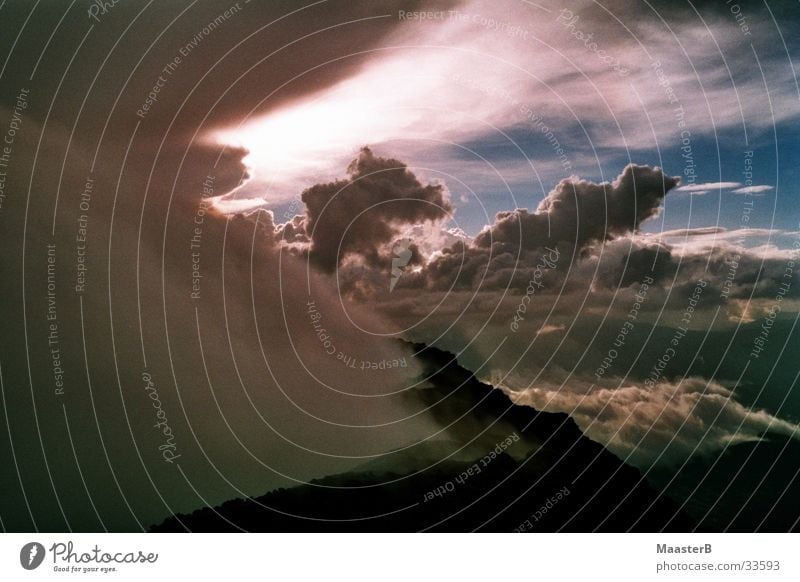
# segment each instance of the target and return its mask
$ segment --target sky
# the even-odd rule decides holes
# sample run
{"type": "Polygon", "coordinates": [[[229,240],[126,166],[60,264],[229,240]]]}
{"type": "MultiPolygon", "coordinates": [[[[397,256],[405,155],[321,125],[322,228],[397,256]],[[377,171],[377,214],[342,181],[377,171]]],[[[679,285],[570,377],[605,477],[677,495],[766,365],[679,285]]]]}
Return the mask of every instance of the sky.
{"type": "MultiPolygon", "coordinates": [[[[276,224],[280,247],[300,254],[324,271],[335,273],[339,294],[377,307],[416,341],[432,341],[464,356],[478,374],[514,397],[545,410],[569,411],[591,436],[645,468],[650,462],[675,462],[773,429],[794,435],[798,404],[789,386],[788,398],[771,411],[749,411],[734,394],[741,393],[761,350],[749,351],[741,339],[746,326],[770,328],[775,320],[784,347],[792,344],[797,287],[792,283],[800,224],[794,175],[799,94],[792,52],[797,42],[787,31],[797,15],[772,11],[786,5],[747,7],[698,2],[679,9],[645,3],[464,2],[445,8],[431,3],[425,10],[387,12],[397,26],[352,75],[289,105],[210,134],[212,140],[249,151],[242,161],[249,175],[237,190],[218,201],[222,212],[268,211],[276,224]],[[634,326],[623,318],[649,280],[649,301],[635,325],[648,327],[640,352],[617,361],[619,350],[599,348],[597,338],[619,326],[623,338],[634,326]],[[366,273],[389,263],[386,253],[399,235],[415,242],[409,275],[395,283],[391,297],[375,290],[376,280],[366,273]],[[419,182],[389,186],[371,175],[405,167],[419,182]],[[701,354],[711,333],[721,333],[728,346],[707,366],[701,354]],[[515,322],[537,328],[532,339],[498,316],[518,304],[515,322]],[[525,287],[526,276],[541,275],[539,260],[551,262],[541,279],[550,279],[548,287],[525,287]],[[297,207],[296,192],[302,191],[305,214],[286,210],[297,207]],[[595,365],[612,353],[613,371],[595,365]],[[679,330],[673,350],[669,339],[655,336],[679,330]],[[398,213],[400,199],[420,208],[398,213]],[[658,341],[667,341],[666,356],[658,356],[658,341]],[[687,417],[676,438],[675,419],[687,417]],[[437,225],[420,231],[420,219],[437,225]]],[[[788,388],[770,372],[757,396],[788,388]]]]}
{"type": "MultiPolygon", "coordinates": [[[[794,3],[460,0],[127,2],[96,12],[75,2],[7,0],[0,4],[0,169],[0,258],[2,419],[0,433],[3,495],[0,517],[9,530],[139,530],[179,512],[347,471],[430,442],[459,447],[421,393],[426,388],[410,342],[438,347],[521,406],[569,414],[585,434],[645,473],[723,454],[729,446],[770,436],[797,439],[800,420],[796,325],[800,307],[800,195],[796,173],[800,155],[800,88],[796,76],[798,8],[794,3]]],[[[476,445],[493,444],[498,434],[480,433],[476,445]]]]}
{"type": "Polygon", "coordinates": [[[457,199],[459,219],[473,235],[486,223],[481,204],[488,205],[490,218],[499,208],[535,206],[558,180],[572,174],[599,181],[607,180],[629,161],[661,166],[682,178],[686,189],[668,200],[661,222],[645,226],[650,231],[713,224],[733,229],[739,226],[741,196],[734,194],[737,187],[688,189],[695,185],[722,183],[758,188],[758,209],[752,219],[758,227],[795,230],[797,188],[789,177],[797,159],[797,87],[791,52],[796,39],[782,31],[791,22],[763,7],[751,7],[746,30],[738,26],[734,14],[712,3],[695,5],[698,16],[639,3],[616,3],[614,11],[591,2],[570,4],[510,2],[500,3],[464,2],[453,8],[431,6],[426,18],[405,16],[405,11],[389,12],[385,18],[398,21],[389,39],[368,53],[368,61],[356,74],[291,106],[262,117],[254,116],[215,136],[221,141],[249,148],[246,163],[254,175],[238,196],[264,197],[270,206],[292,197],[314,176],[326,181],[337,176],[348,154],[364,145],[401,158],[424,176],[445,181],[457,199]]]}

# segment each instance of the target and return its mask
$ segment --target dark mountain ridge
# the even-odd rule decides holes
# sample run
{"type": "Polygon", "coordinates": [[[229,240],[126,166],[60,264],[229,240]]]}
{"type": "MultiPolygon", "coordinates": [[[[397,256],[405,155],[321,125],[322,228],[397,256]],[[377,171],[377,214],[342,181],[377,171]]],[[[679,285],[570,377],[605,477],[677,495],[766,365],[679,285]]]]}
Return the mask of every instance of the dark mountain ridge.
{"type": "MultiPolygon", "coordinates": [[[[310,484],[269,492],[257,498],[235,499],[214,508],[202,508],[188,515],[177,515],[152,528],[155,532],[198,531],[398,532],[403,531],[572,531],[576,532],[595,531],[691,531],[696,525],[673,501],[661,495],[644,480],[638,470],[627,465],[602,446],[584,436],[569,415],[540,412],[530,407],[514,405],[503,392],[478,381],[473,374],[458,365],[455,356],[432,347],[413,345],[426,374],[425,388],[416,389],[409,397],[424,398],[439,421],[445,424],[450,435],[466,445],[475,435],[476,419],[482,427],[502,427],[511,431],[474,441],[470,447],[483,447],[484,453],[473,461],[447,460],[421,471],[384,469],[379,473],[368,468],[315,480],[310,484]]],[[[419,458],[424,467],[424,447],[419,458]]]]}

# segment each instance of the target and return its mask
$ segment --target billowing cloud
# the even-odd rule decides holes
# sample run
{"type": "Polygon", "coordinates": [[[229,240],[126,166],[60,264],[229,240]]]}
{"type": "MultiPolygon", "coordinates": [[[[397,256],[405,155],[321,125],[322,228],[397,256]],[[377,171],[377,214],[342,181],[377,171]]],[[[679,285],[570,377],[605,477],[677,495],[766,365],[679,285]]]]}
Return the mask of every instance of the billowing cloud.
{"type": "Polygon", "coordinates": [[[582,392],[567,386],[560,389],[546,389],[534,388],[510,394],[517,403],[529,405],[544,411],[568,412],[588,436],[609,446],[627,462],[645,468],[656,462],[664,464],[675,464],[694,454],[705,455],[716,452],[729,444],[757,440],[768,431],[794,436],[798,433],[798,425],[781,420],[764,410],[752,410],[735,401],[732,391],[717,383],[700,378],[686,378],[680,381],[660,383],[651,389],[631,384],[611,388],[599,387],[582,392]]]}
{"type": "Polygon", "coordinates": [[[404,225],[444,220],[452,210],[446,189],[440,184],[424,185],[398,160],[377,157],[365,147],[348,169],[349,179],[314,186],[303,192],[302,199],[306,206],[305,230],[310,239],[309,258],[322,270],[330,272],[348,255],[358,255],[369,265],[384,263],[381,253],[383,245],[390,243],[404,225]]]}
{"type": "MultiPolygon", "coordinates": [[[[719,334],[718,344],[733,341],[738,325],[748,325],[747,339],[770,313],[770,305],[780,293],[784,312],[796,312],[796,289],[781,290],[796,252],[753,243],[766,236],[791,241],[796,233],[755,229],[728,230],[718,227],[666,231],[657,236],[637,233],[643,222],[657,214],[666,193],[679,182],[658,168],[630,165],[611,183],[598,184],[573,177],[560,181],[534,213],[520,210],[503,213],[473,241],[441,235],[437,242],[448,245],[432,252],[434,237],[418,226],[405,231],[424,240],[426,262],[399,279],[392,293],[355,293],[400,329],[411,329],[409,340],[431,342],[455,353],[484,380],[513,394],[520,404],[571,414],[589,435],[638,466],[679,461],[691,454],[715,451],[729,443],[757,439],[766,429],[794,435],[795,426],[769,410],[752,410],[717,379],[735,377],[729,362],[722,370],[713,362],[724,362],[727,352],[713,357],[707,350],[701,374],[691,374],[705,330],[719,334]],[[629,349],[602,380],[591,376],[630,314],[635,313],[636,334],[631,336],[629,349]],[[677,326],[686,326],[693,334],[670,364],[669,372],[647,387],[644,380],[677,326]],[[520,325],[510,331],[516,316],[520,325]]],[[[341,266],[338,280],[356,282],[360,292],[369,279],[363,270],[341,266]]],[[[739,339],[737,351],[751,350],[753,340],[743,347],[739,339]]],[[[773,341],[779,343],[782,332],[773,332],[773,341]]]]}
{"type": "Polygon", "coordinates": [[[637,231],[643,221],[656,215],[667,192],[679,183],[679,179],[665,175],[661,169],[629,164],[612,183],[595,183],[573,177],[562,180],[540,204],[534,214],[522,209],[499,213],[495,224],[481,232],[476,238],[475,243],[477,247],[488,247],[494,244],[508,245],[530,250],[550,244],[567,243],[580,248],[589,242],[606,240],[637,231]]]}

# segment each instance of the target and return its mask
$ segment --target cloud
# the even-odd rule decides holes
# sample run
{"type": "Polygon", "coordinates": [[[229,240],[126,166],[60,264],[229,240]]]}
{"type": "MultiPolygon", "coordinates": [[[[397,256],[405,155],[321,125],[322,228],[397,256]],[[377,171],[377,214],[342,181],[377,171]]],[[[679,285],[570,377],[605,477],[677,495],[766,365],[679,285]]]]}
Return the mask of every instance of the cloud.
{"type": "Polygon", "coordinates": [[[487,247],[496,243],[530,250],[550,244],[569,243],[579,248],[590,242],[610,239],[636,231],[644,220],[656,216],[666,193],[679,183],[679,179],[667,176],[661,169],[629,164],[612,183],[595,183],[574,177],[562,180],[539,205],[534,214],[522,209],[498,213],[495,224],[480,233],[475,240],[476,247],[487,247]]]}
{"type": "MultiPolygon", "coordinates": [[[[457,232],[439,236],[429,226],[451,212],[445,187],[418,178],[424,171],[362,151],[347,180],[329,182],[363,142],[389,149],[398,139],[422,167],[455,160],[477,177],[488,172],[452,154],[453,144],[529,123],[533,108],[558,133],[583,136],[590,145],[568,155],[576,166],[596,161],[588,150],[625,152],[676,144],[675,105],[668,103],[643,49],[659,57],[697,137],[746,124],[753,134],[797,115],[792,67],[776,67],[774,31],[762,28],[752,37],[769,81],[774,116],[764,115],[765,89],[750,52],[733,50],[742,40],[728,13],[706,24],[681,20],[682,45],[655,20],[621,19],[636,26],[633,36],[592,2],[583,1],[582,25],[632,71],[623,79],[572,38],[547,10],[520,3],[462,2],[463,20],[421,24],[374,16],[424,6],[416,2],[317,4],[291,15],[295,2],[254,3],[184,60],[143,122],[135,115],[166,63],[225,7],[211,1],[177,19],[172,3],[123,2],[88,38],[78,26],[62,29],[65,46],[86,42],[76,75],[65,76],[58,108],[30,108],[14,147],[15,165],[37,158],[37,187],[30,208],[8,197],[1,232],[9,273],[18,271],[20,259],[41,265],[54,218],[59,265],[66,265],[59,303],[63,361],[70,384],[66,411],[73,427],[82,427],[77,445],[87,481],[112,487],[117,475],[137,515],[100,508],[111,526],[133,529],[172,510],[191,510],[199,494],[210,503],[338,470],[358,462],[350,456],[373,455],[427,436],[432,427],[380,391],[404,389],[412,367],[368,375],[343,363],[344,358],[380,363],[407,355],[392,342],[356,332],[350,318],[387,336],[407,322],[424,342],[438,338],[469,350],[476,371],[490,353],[493,373],[522,369],[528,384],[540,371],[557,378],[549,358],[567,370],[582,361],[602,318],[616,322],[629,311],[641,277],[654,263],[657,281],[642,308],[641,327],[679,316],[690,281],[705,275],[716,288],[729,271],[725,256],[740,249],[700,239],[684,246],[643,241],[632,234],[657,208],[674,180],[649,167],[629,166],[613,184],[563,180],[535,212],[513,211],[500,216],[486,247],[457,232]],[[388,301],[388,277],[380,279],[385,293],[344,308],[329,274],[345,259],[344,275],[365,283],[391,266],[391,244],[410,229],[419,240],[411,262],[417,270],[403,274],[388,301]],[[54,217],[52,193],[79,192],[90,170],[102,195],[92,199],[88,289],[80,298],[70,290],[78,200],[63,197],[54,217]],[[211,172],[216,196],[237,189],[225,199],[232,215],[267,206],[325,178],[304,197],[309,211],[276,225],[268,211],[228,220],[199,212],[200,193],[211,172]],[[142,370],[154,377],[183,451],[184,481],[160,459],[151,403],[140,397],[142,370]],[[495,353],[542,254],[537,245],[553,236],[559,241],[560,259],[525,312],[524,328],[495,353]],[[124,55],[142,54],[139,67],[103,67],[110,47],[134,19],[143,32],[172,21],[168,36],[154,46],[148,34],[124,35],[124,55]],[[298,256],[312,257],[311,288],[327,332],[344,357],[326,355],[305,309],[309,271],[298,256]],[[473,20],[474,14],[530,24],[535,39],[506,37],[473,20]],[[109,95],[119,95],[109,115],[75,115],[88,93],[92,111],[109,95]],[[193,263],[200,257],[202,299],[190,299],[193,263]],[[225,149],[198,139],[229,130],[225,149]],[[107,455],[122,472],[110,473],[108,464],[82,461],[107,455]],[[83,72],[101,70],[89,93],[83,72]],[[93,385],[113,388],[91,391],[83,374],[88,362],[93,385]],[[446,149],[438,159],[428,155],[434,143],[446,149]],[[509,91],[491,96],[477,86],[509,91]],[[574,242],[583,247],[571,258],[567,250],[574,242]],[[156,502],[148,480],[164,497],[156,502]],[[103,134],[102,147],[87,138],[103,134]],[[476,79],[470,87],[454,79],[476,79]]],[[[27,333],[43,339],[49,332],[43,313],[25,315],[14,278],[8,278],[4,322],[3,372],[25,482],[47,483],[47,469],[59,485],[81,487],[76,461],[57,448],[69,441],[62,408],[37,391],[54,380],[42,363],[52,360],[49,346],[15,341],[27,333]],[[29,431],[35,409],[47,431],[29,431]]],[[[791,255],[772,246],[742,254],[732,295],[754,319],[763,317],[763,305],[749,298],[769,299],[791,255]]],[[[678,390],[681,419],[710,421],[703,408],[690,414],[688,404],[699,402],[722,411],[723,433],[706,442],[721,444],[744,415],[717,388],[704,395],[698,381],[678,390]]],[[[59,521],[52,496],[43,491],[36,518],[44,529],[98,529],[84,498],[63,498],[71,524],[59,521]]],[[[503,173],[526,179],[539,167],[560,172],[563,164],[547,146],[527,165],[496,164],[503,173]]],[[[665,384],[660,398],[643,394],[633,378],[625,382],[619,398],[645,402],[655,412],[674,385],[665,384]]],[[[12,57],[6,70],[9,86],[25,86],[31,80],[30,59],[12,57]]],[[[27,25],[32,38],[46,38],[52,22],[38,11],[27,25]]],[[[655,416],[644,413],[631,436],[610,444],[626,451],[655,416]]],[[[62,62],[43,58],[36,78],[59,78],[62,62]]],[[[584,410],[612,435],[600,411],[610,396],[602,395],[584,410]]],[[[30,187],[24,171],[9,172],[7,193],[30,187]]],[[[45,288],[43,268],[26,271],[26,288],[45,288]]],[[[761,412],[744,418],[748,439],[764,425],[761,412]]],[[[3,516],[7,528],[30,529],[27,518],[3,516]]],[[[11,3],[6,10],[24,19],[27,7],[11,3]]],[[[642,10],[641,3],[622,3],[623,10],[642,10]]],[[[783,311],[797,310],[787,297],[783,311]]]]}
{"type": "MultiPolygon", "coordinates": [[[[678,184],[678,179],[665,175],[661,169],[629,164],[613,182],[595,183],[574,177],[561,180],[533,212],[523,209],[498,213],[494,223],[484,228],[473,240],[459,240],[431,255],[423,269],[410,273],[397,286],[432,291],[476,289],[481,291],[505,289],[523,292],[544,254],[548,256],[548,262],[561,261],[560,269],[569,268],[571,249],[579,251],[595,243],[615,239],[635,232],[645,220],[657,215],[666,192],[678,184]]],[[[543,273],[549,280],[560,275],[543,273]]]]}
{"type": "Polygon", "coordinates": [[[763,194],[769,191],[775,189],[771,186],[767,185],[755,185],[736,189],[731,192],[734,194],[763,194]]]}
{"type": "Polygon", "coordinates": [[[557,332],[564,331],[565,327],[563,324],[559,325],[554,325],[546,324],[539,329],[536,333],[538,335],[553,333],[557,332]]]}
{"type": "MultiPolygon", "coordinates": [[[[242,124],[217,127],[208,135],[249,149],[247,160],[254,179],[240,191],[242,197],[265,195],[273,202],[283,200],[316,182],[332,180],[350,152],[367,142],[378,151],[390,148],[409,163],[460,177],[465,168],[462,145],[501,139],[520,154],[520,160],[492,159],[505,173],[521,175],[524,181],[541,169],[549,180],[564,175],[563,155],[577,173],[596,165],[597,150],[628,157],[630,151],[664,148],[680,144],[681,132],[676,130],[676,110],[692,125],[691,147],[697,151],[701,142],[747,126],[755,135],[797,115],[794,72],[781,54],[771,14],[765,8],[751,7],[752,40],[759,57],[741,47],[741,31],[731,25],[731,14],[716,12],[703,21],[664,10],[667,21],[661,21],[660,10],[629,1],[615,3],[613,14],[588,0],[575,1],[569,9],[581,18],[574,30],[558,19],[560,4],[552,2],[527,3],[468,0],[450,5],[458,16],[427,22],[395,21],[390,33],[376,41],[377,49],[367,53],[357,72],[316,92],[258,113],[242,124]],[[629,74],[621,75],[574,34],[579,28],[608,59],[620,62],[629,74]],[[770,115],[761,114],[767,98],[763,79],[750,73],[761,64],[768,71],[770,115]],[[536,122],[548,127],[561,144],[559,153],[535,138],[547,135],[536,122]],[[509,36],[501,24],[514,23],[531,34],[509,36]],[[528,144],[507,138],[518,128],[528,128],[528,144]]],[[[493,179],[492,172],[482,172],[483,183],[493,179]]],[[[717,189],[695,187],[694,193],[717,189]]]]}
{"type": "Polygon", "coordinates": [[[707,193],[712,190],[718,190],[734,188],[742,185],[737,182],[715,182],[713,183],[689,184],[680,187],[676,189],[676,192],[690,192],[694,195],[702,195],[707,193]]]}
{"type": "MultiPolygon", "coordinates": [[[[369,242],[366,234],[352,251],[344,244],[345,253],[365,259],[355,265],[340,265],[337,276],[343,292],[360,291],[379,301],[378,297],[368,292],[385,287],[383,272],[391,262],[386,245],[399,236],[409,237],[417,246],[416,268],[406,271],[396,282],[392,304],[396,305],[403,291],[432,293],[431,305],[438,303],[437,293],[469,291],[490,294],[524,294],[532,278],[540,277],[547,285],[538,292],[539,296],[557,292],[562,307],[588,289],[613,291],[634,285],[647,276],[669,288],[658,291],[679,300],[697,279],[707,280],[716,294],[724,288],[728,299],[766,299],[774,295],[784,276],[787,262],[793,257],[790,248],[796,233],[761,229],[728,230],[718,227],[673,230],[654,235],[635,232],[645,220],[657,214],[666,192],[678,182],[657,168],[628,165],[614,182],[598,184],[572,177],[561,181],[533,213],[523,209],[498,213],[496,222],[486,227],[474,240],[444,232],[439,224],[409,226],[391,231],[378,230],[380,236],[369,242]],[[551,265],[537,274],[537,266],[545,256],[551,265]]],[[[350,213],[333,222],[323,238],[328,249],[337,247],[347,224],[355,218],[354,205],[346,204],[350,213]]],[[[277,227],[293,233],[293,223],[277,227]]],[[[337,264],[329,253],[327,270],[337,264]]],[[[794,286],[785,297],[798,296],[794,286]]],[[[295,218],[293,222],[304,222],[305,218],[295,218]]],[[[417,296],[417,302],[428,303],[417,296]]]]}
{"type": "Polygon", "coordinates": [[[348,168],[349,179],[314,186],[303,192],[302,199],[306,206],[304,228],[310,239],[309,256],[312,262],[324,271],[331,272],[348,256],[359,256],[367,265],[376,266],[386,263],[384,246],[391,242],[404,225],[441,221],[447,218],[452,211],[448,193],[442,184],[423,185],[399,160],[376,157],[369,148],[364,148],[348,168]]]}
{"type": "MultiPolygon", "coordinates": [[[[722,380],[739,377],[736,366],[746,360],[749,338],[756,336],[797,253],[789,248],[751,246],[765,236],[791,244],[797,234],[759,229],[728,230],[716,227],[667,231],[659,235],[636,234],[632,228],[612,228],[610,240],[588,235],[581,250],[570,255],[568,242],[561,247],[559,260],[539,280],[543,283],[527,301],[522,300],[542,258],[542,238],[531,244],[527,230],[544,226],[534,218],[517,223],[518,238],[496,236],[505,242],[484,247],[461,240],[443,249],[420,270],[403,276],[389,301],[378,294],[369,296],[371,305],[416,341],[436,341],[438,346],[454,353],[483,380],[512,393],[524,394],[519,403],[573,415],[588,435],[640,467],[681,461],[695,450],[703,455],[720,449],[730,442],[756,439],[765,429],[791,434],[796,427],[773,411],[753,410],[722,385],[722,380]],[[649,389],[643,383],[657,356],[662,354],[677,326],[687,325],[691,334],[670,364],[669,375],[649,389]],[[633,311],[636,330],[629,338],[613,371],[600,381],[592,376],[633,311]],[[705,281],[700,302],[695,302],[689,323],[683,321],[697,281],[705,281]],[[713,336],[707,341],[722,350],[716,357],[707,346],[700,352],[707,333],[713,336]],[[510,332],[509,324],[521,312],[518,334],[510,332]],[[732,357],[726,346],[737,345],[732,357]],[[752,324],[745,333],[738,326],[752,324]]],[[[566,184],[582,195],[599,192],[598,185],[572,178],[557,185],[552,198],[559,200],[566,184]]],[[[791,287],[782,297],[782,319],[798,312],[799,291],[791,287]]],[[[652,215],[663,190],[646,195],[643,216],[652,215]]],[[[773,331],[772,341],[779,347],[783,332],[773,331]]],[[[558,205],[542,204],[549,210],[559,211],[558,205]]],[[[628,182],[618,178],[617,189],[628,182]]],[[[500,213],[498,223],[510,214],[500,213]]],[[[483,232],[495,231],[497,223],[483,232]]]]}
{"type": "Polygon", "coordinates": [[[519,392],[506,390],[517,404],[526,404],[543,411],[568,412],[588,436],[611,447],[623,460],[641,468],[647,468],[655,462],[663,464],[677,464],[693,454],[705,455],[716,452],[729,444],[757,440],[768,431],[798,437],[800,427],[792,423],[779,419],[763,410],[751,410],[735,400],[731,391],[718,383],[700,378],[686,378],[678,382],[663,382],[650,389],[630,384],[610,388],[597,386],[578,390],[568,387],[543,389],[533,388],[519,392]]]}
{"type": "Polygon", "coordinates": [[[710,227],[691,228],[662,231],[653,235],[653,236],[661,238],[682,238],[695,236],[716,235],[720,235],[728,231],[723,227],[714,226],[710,227]]]}

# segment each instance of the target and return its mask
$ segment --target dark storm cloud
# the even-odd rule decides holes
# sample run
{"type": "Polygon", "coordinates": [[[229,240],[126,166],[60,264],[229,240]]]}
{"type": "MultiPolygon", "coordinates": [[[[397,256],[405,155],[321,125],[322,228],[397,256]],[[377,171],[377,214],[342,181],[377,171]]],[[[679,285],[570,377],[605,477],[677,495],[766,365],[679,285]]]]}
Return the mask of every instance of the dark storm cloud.
{"type": "Polygon", "coordinates": [[[526,249],[537,249],[549,244],[570,243],[580,248],[591,242],[611,239],[636,231],[642,222],[656,215],[667,192],[679,183],[679,179],[666,176],[659,167],[653,168],[631,164],[626,167],[613,183],[595,183],[573,177],[562,180],[540,204],[534,214],[522,209],[499,213],[494,225],[480,233],[474,243],[479,247],[488,247],[493,244],[509,245],[526,249]]]}
{"type": "MultiPolygon", "coordinates": [[[[187,148],[208,147],[223,157],[212,163],[217,177],[230,174],[235,178],[227,188],[232,189],[248,176],[242,163],[246,149],[214,146],[203,141],[207,132],[233,126],[329,88],[352,75],[379,53],[370,53],[404,24],[396,19],[397,10],[418,10],[423,0],[379,0],[369,3],[334,0],[319,3],[284,0],[244,3],[231,0],[210,0],[193,4],[125,1],[102,13],[99,21],[89,18],[85,6],[36,9],[25,2],[4,2],[0,19],[0,38],[7,39],[8,50],[19,29],[21,33],[5,68],[0,89],[0,107],[12,107],[21,86],[31,88],[31,107],[27,108],[25,121],[28,126],[48,120],[44,143],[51,141],[53,131],[66,131],[74,147],[97,148],[102,134],[101,156],[111,151],[124,152],[131,134],[136,130],[136,138],[127,163],[140,163],[146,173],[155,164],[178,167],[187,148]],[[155,99],[144,105],[155,89],[155,99]],[[65,20],[56,28],[62,12],[65,20]]],[[[60,164],[52,170],[40,161],[39,173],[57,181],[60,164]]],[[[204,176],[209,168],[190,166],[186,160],[183,171],[204,176]]],[[[423,4],[446,8],[455,4],[449,0],[428,1],[423,4]]],[[[104,161],[104,166],[118,167],[118,159],[104,161]]],[[[225,194],[219,179],[216,195],[225,194]]],[[[180,184],[175,196],[183,195],[180,184]]]]}
{"type": "MultiPolygon", "coordinates": [[[[221,103],[221,115],[229,122],[239,122],[252,107],[288,80],[295,79],[263,105],[266,110],[322,89],[354,73],[370,56],[365,53],[401,25],[394,16],[399,9],[416,10],[423,4],[446,8],[456,4],[451,0],[376,0],[368,3],[334,0],[320,3],[276,0],[266,3],[248,3],[229,0],[207,0],[188,9],[178,3],[137,1],[118,2],[97,21],[88,17],[86,7],[66,11],[65,25],[57,30],[63,55],[46,54],[37,68],[37,76],[59,78],[71,48],[76,48],[89,26],[95,24],[81,51],[81,58],[75,60],[65,83],[85,83],[108,56],[108,62],[92,90],[109,94],[121,81],[130,80],[125,93],[119,96],[123,110],[139,102],[141,89],[148,89],[167,62],[180,55],[179,73],[170,77],[159,98],[167,100],[194,92],[193,98],[216,99],[227,88],[235,98],[221,103]],[[333,59],[331,66],[314,67],[333,59]],[[124,60],[125,67],[113,66],[124,60]],[[141,56],[141,63],[131,70],[141,56]]],[[[24,33],[3,78],[28,78],[60,14],[55,2],[49,10],[33,13],[27,2],[6,2],[3,6],[3,21],[16,30],[25,24],[24,33]]],[[[169,123],[175,112],[175,107],[157,107],[147,114],[169,123]]],[[[84,92],[63,92],[61,98],[81,102],[84,92]]],[[[194,114],[209,111],[205,107],[194,114]]],[[[7,37],[10,46],[13,35],[7,37]]]]}
{"type": "Polygon", "coordinates": [[[366,147],[348,169],[349,179],[314,186],[303,193],[302,198],[306,206],[306,231],[311,240],[309,257],[323,271],[331,272],[348,255],[358,255],[371,265],[383,264],[382,247],[393,240],[403,225],[412,225],[428,221],[438,221],[447,217],[452,210],[447,193],[442,185],[424,185],[398,160],[377,157],[366,147]]]}
{"type": "MultiPolygon", "coordinates": [[[[678,179],[667,176],[661,169],[630,164],[612,183],[595,183],[574,177],[560,181],[533,213],[523,209],[498,213],[495,223],[485,228],[471,244],[461,241],[444,249],[420,272],[412,273],[401,282],[401,286],[431,290],[466,289],[492,290],[505,289],[523,291],[532,277],[536,276],[536,267],[545,255],[559,261],[562,272],[572,269],[573,252],[584,252],[595,243],[619,239],[636,231],[644,221],[656,215],[667,192],[678,183],[678,179]]],[[[631,268],[644,266],[653,251],[642,251],[633,257],[631,268]]],[[[660,270],[665,259],[659,259],[660,270]]],[[[563,277],[548,273],[548,277],[563,277]]]]}
{"type": "Polygon", "coordinates": [[[285,242],[290,244],[297,243],[304,245],[310,243],[306,230],[306,217],[303,215],[296,215],[290,220],[277,226],[275,232],[275,236],[276,240],[285,242]]]}
{"type": "MultiPolygon", "coordinates": [[[[636,234],[644,221],[657,215],[666,193],[680,182],[660,169],[631,164],[613,182],[595,183],[572,176],[559,182],[533,213],[523,209],[498,213],[496,222],[483,230],[473,242],[465,239],[432,251],[424,259],[417,244],[412,264],[418,267],[395,281],[396,294],[385,305],[387,312],[395,312],[391,306],[403,300],[402,293],[472,291],[493,296],[523,294],[533,278],[547,283],[538,290],[539,295],[557,294],[561,307],[574,304],[591,287],[599,306],[620,289],[637,288],[643,279],[650,279],[651,295],[660,298],[642,309],[660,309],[664,301],[679,307],[691,294],[697,280],[708,282],[703,308],[715,307],[728,299],[769,299],[785,281],[787,254],[779,251],[760,252],[732,243],[729,232],[717,227],[668,232],[658,237],[636,234]],[[682,245],[667,244],[665,238],[685,237],[682,245]],[[544,256],[548,267],[541,269],[544,256]]],[[[303,193],[306,213],[276,227],[276,238],[306,251],[314,264],[327,273],[338,267],[339,288],[365,299],[365,290],[386,288],[385,273],[391,263],[390,244],[399,240],[402,225],[441,220],[451,211],[443,189],[435,185],[423,186],[402,162],[377,157],[366,147],[349,168],[350,179],[314,186],[303,193]],[[360,256],[358,264],[341,264],[346,256],[360,256]]],[[[798,296],[794,288],[785,294],[786,298],[798,296]]],[[[741,231],[744,237],[760,233],[741,231]]]]}
{"type": "Polygon", "coordinates": [[[656,282],[660,282],[666,279],[671,273],[670,269],[672,256],[669,248],[662,245],[651,245],[633,249],[620,258],[617,264],[617,268],[604,269],[598,276],[609,288],[626,287],[639,282],[649,276],[656,282]]]}

